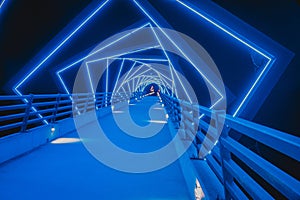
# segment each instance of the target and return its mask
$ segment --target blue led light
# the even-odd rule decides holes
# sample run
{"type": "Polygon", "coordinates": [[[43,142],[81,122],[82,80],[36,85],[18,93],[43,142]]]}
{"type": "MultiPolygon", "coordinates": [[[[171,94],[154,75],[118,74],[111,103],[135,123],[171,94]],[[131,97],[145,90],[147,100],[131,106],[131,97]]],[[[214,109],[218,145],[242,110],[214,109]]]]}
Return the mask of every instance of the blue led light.
{"type": "MultiPolygon", "coordinates": [[[[140,86],[136,86],[134,85],[139,85],[140,78],[143,77],[147,77],[146,81],[144,78],[141,82],[143,83],[150,80],[153,82],[154,81],[158,83],[160,85],[161,83],[165,86],[164,82],[168,82],[164,80],[165,79],[160,76],[164,74],[162,74],[153,68],[151,66],[151,65],[138,61],[133,60],[134,62],[142,64],[141,65],[141,67],[137,68],[139,69],[134,72],[130,76],[128,72],[128,75],[120,87],[123,87],[121,86],[125,83],[127,83],[127,86],[129,81],[132,81],[132,91],[136,91],[136,88],[140,86]],[[156,72],[157,76],[149,75],[142,75],[144,74],[152,69],[155,72],[156,72]],[[139,73],[138,75],[134,76],[142,67],[143,66],[147,66],[149,69],[139,73]],[[133,82],[138,78],[138,82],[137,83],[133,82]]],[[[119,59],[121,58],[117,58],[115,59],[119,59]]],[[[167,79],[170,80],[171,82],[171,79],[167,79]]],[[[155,61],[155,59],[152,60],[155,61]]],[[[119,87],[118,91],[120,89],[119,87]]],[[[115,92],[115,89],[114,90],[115,92]]]]}
{"type": "Polygon", "coordinates": [[[169,60],[163,59],[157,59],[143,58],[129,58],[137,61],[141,60],[139,61],[149,61],[164,62],[169,62],[169,60]]]}
{"type": "Polygon", "coordinates": [[[92,80],[90,72],[88,65],[88,63],[85,63],[86,70],[88,75],[89,80],[91,89],[91,93],[95,93],[92,82],[92,80]]]}
{"type": "MultiPolygon", "coordinates": [[[[149,22],[147,23],[146,23],[134,30],[125,35],[97,50],[92,53],[77,60],[71,64],[58,71],[57,70],[58,79],[62,84],[65,90],[68,91],[67,93],[69,93],[69,92],[67,88],[66,89],[65,84],[62,79],[59,75],[66,70],[69,69],[79,63],[91,56],[97,53],[114,44],[118,42],[136,32],[147,26],[149,26],[149,22]]],[[[114,55],[106,58],[102,58],[95,60],[87,62],[86,65],[87,65],[90,63],[106,59],[124,55],[131,53],[134,53],[151,49],[158,47],[156,46],[158,45],[154,46],[153,46],[145,48],[127,52],[119,54],[114,55]]],[[[93,87],[91,83],[91,78],[88,67],[87,68],[88,76],[91,86],[92,92],[94,91],[93,87]]]]}
{"type": "MultiPolygon", "coordinates": [[[[14,90],[16,93],[17,94],[20,96],[22,96],[21,92],[19,90],[16,89],[14,90]]],[[[35,112],[37,112],[37,109],[33,106],[30,108],[35,112]]],[[[42,115],[38,113],[37,116],[42,119],[44,117],[42,115]]],[[[43,119],[42,121],[46,124],[50,124],[46,121],[48,120],[43,119]]],[[[28,103],[28,100],[26,99],[21,100],[25,103],[28,103]]]]}
{"type": "Polygon", "coordinates": [[[120,77],[121,72],[123,68],[124,63],[124,59],[123,58],[121,65],[121,66],[118,73],[116,81],[114,86],[113,93],[115,91],[116,87],[117,84],[120,77]]]}
{"type": "MultiPolygon", "coordinates": [[[[101,49],[96,51],[97,52],[93,52],[93,53],[83,57],[77,60],[71,64],[58,71],[58,74],[66,70],[83,61],[89,57],[93,55],[101,50],[105,49],[104,48],[104,47],[102,48],[101,49]]],[[[117,54],[106,58],[111,58],[112,58],[128,54],[129,53],[135,53],[141,51],[147,50],[152,48],[156,48],[156,46],[152,47],[150,47],[145,49],[141,49],[129,52],[124,52],[126,53],[117,54]]],[[[149,24],[148,23],[146,24],[141,27],[138,28],[129,34],[125,35],[128,36],[132,33],[138,31],[136,30],[140,30],[143,27],[144,27],[149,24]]],[[[98,59],[93,61],[89,61],[89,63],[99,61],[105,59],[105,58],[100,58],[102,59],[98,59]]],[[[113,42],[105,46],[106,47],[105,48],[117,42],[115,41],[113,41],[113,42]]],[[[126,37],[122,37],[123,40],[126,37]]],[[[120,41],[119,38],[118,41],[120,41]]]]}
{"type": "Polygon", "coordinates": [[[63,46],[73,35],[77,33],[77,31],[81,29],[97,12],[107,4],[110,0],[107,0],[102,4],[87,18],[72,32],[53,50],[51,51],[49,55],[44,58],[31,72],[25,76],[22,81],[18,82],[14,88],[16,89],[20,87],[25,81],[41,67],[47,60],[63,46]]]}
{"type": "Polygon", "coordinates": [[[67,94],[70,94],[66,86],[59,73],[58,72],[56,73],[59,79],[63,86],[63,87],[67,94]]]}
{"type": "MultiPolygon", "coordinates": [[[[185,58],[185,59],[189,61],[189,62],[198,72],[213,88],[218,94],[219,96],[220,94],[220,98],[221,100],[223,99],[223,95],[221,93],[212,83],[206,76],[204,73],[199,70],[196,66],[189,58],[178,46],[162,29],[160,29],[168,39],[180,52],[185,58]]],[[[178,75],[174,69],[175,74],[177,77],[178,78],[179,78],[178,75]]],[[[186,92],[185,88],[184,89],[186,92]]]]}
{"type": "Polygon", "coordinates": [[[235,112],[234,111],[233,117],[235,117],[237,115],[241,108],[244,104],[248,97],[254,89],[257,84],[258,83],[260,79],[263,75],[267,68],[270,64],[272,61],[273,60],[269,60],[263,69],[260,73],[259,75],[252,86],[251,87],[242,101],[235,112]]]}
{"type": "Polygon", "coordinates": [[[0,4],[0,11],[3,6],[6,0],[2,0],[2,2],[0,4]]]}
{"type": "Polygon", "coordinates": [[[208,22],[212,24],[219,29],[237,40],[251,49],[267,59],[268,61],[248,91],[246,95],[238,106],[236,110],[233,115],[234,117],[238,115],[239,114],[241,109],[244,105],[251,93],[254,91],[255,87],[258,83],[264,74],[267,70],[267,69],[275,59],[272,55],[269,56],[254,47],[254,44],[248,44],[251,42],[244,41],[247,39],[241,39],[241,36],[238,36],[239,34],[232,30],[227,27],[221,23],[207,15],[199,12],[190,6],[184,3],[180,0],[175,0],[179,3],[191,11],[207,21],[208,22]]]}
{"type": "MultiPolygon", "coordinates": [[[[146,73],[152,69],[148,69],[138,74],[138,76],[139,76],[146,73]]],[[[132,75],[129,75],[131,76],[126,79],[131,80],[131,78],[135,75],[137,71],[138,71],[140,70],[136,70],[132,75]]],[[[146,65],[142,65],[139,69],[143,67],[144,66],[146,65]]]]}
{"type": "MultiPolygon", "coordinates": [[[[191,64],[201,75],[212,87],[220,96],[220,100],[224,98],[220,91],[216,88],[206,76],[198,69],[195,65],[186,55],[177,45],[163,30],[158,24],[136,0],[133,0],[135,3],[143,12],[159,29],[168,39],[182,54],[191,64]]],[[[191,104],[192,102],[192,101],[183,84],[172,64],[166,52],[165,51],[165,49],[162,50],[166,53],[165,54],[165,55],[169,61],[170,65],[179,81],[184,91],[190,102],[191,104]]],[[[161,47],[164,48],[158,37],[150,23],[150,27],[151,26],[153,32],[161,47]]],[[[174,81],[174,78],[172,74],[172,70],[171,71],[170,69],[172,78],[174,81]]]]}
{"type": "MultiPolygon", "coordinates": [[[[260,80],[268,70],[267,68],[272,65],[274,61],[273,57],[266,54],[262,52],[246,41],[237,35],[238,34],[231,30],[226,27],[219,22],[204,14],[197,11],[190,6],[186,4],[179,0],[177,0],[178,3],[191,11],[201,17],[221,30],[236,39],[240,42],[256,52],[267,59],[268,61],[266,65],[262,70],[252,86],[250,88],[246,95],[237,108],[233,115],[234,116],[238,115],[240,111],[247,101],[255,89],[255,87],[259,82],[260,80]]],[[[106,0],[90,15],[75,29],[53,50],[37,65],[33,69],[30,73],[26,74],[26,76],[13,87],[13,91],[18,95],[22,96],[22,94],[19,90],[20,86],[21,86],[52,56],[75,34],[99,11],[111,0],[106,0]]],[[[211,109],[216,105],[223,99],[223,95],[219,91],[202,72],[197,69],[187,56],[181,50],[176,44],[160,27],[155,21],[139,3],[135,0],[133,0],[135,3],[143,12],[159,29],[170,41],[185,57],[192,65],[201,75],[216,91],[221,97],[217,101],[212,104],[211,109]]],[[[69,94],[70,93],[60,74],[66,70],[79,63],[90,56],[123,39],[135,32],[132,32],[126,35],[125,35],[112,43],[107,45],[90,55],[84,57],[74,62],[70,65],[56,72],[58,79],[62,84],[64,90],[69,94]]],[[[148,23],[135,30],[136,32],[140,29],[149,25],[154,33],[157,39],[160,44],[154,47],[148,47],[153,48],[161,47],[167,59],[167,60],[162,59],[161,61],[164,62],[165,61],[170,63],[170,73],[174,81],[174,74],[179,81],[187,96],[190,99],[179,77],[161,43],[154,30],[150,23],[148,23]]],[[[176,94],[176,85],[172,80],[172,86],[171,87],[165,79],[164,74],[160,74],[160,79],[163,83],[165,82],[172,89],[172,94],[176,94]]],[[[153,61],[150,59],[132,58],[136,63],[138,60],[145,61],[153,61]]],[[[106,91],[108,91],[108,70],[107,68],[106,91]]],[[[141,80],[141,76],[136,85],[138,85],[139,81],[142,82],[148,78],[144,77],[141,80]]],[[[88,67],[87,65],[88,74],[90,82],[92,88],[91,80],[91,76],[90,76],[88,67]]],[[[0,5],[0,9],[5,1],[3,0],[0,5]]],[[[126,52],[121,55],[125,55],[130,52],[126,52]]],[[[134,52],[140,51],[139,49],[134,52]]],[[[120,56],[120,54],[114,56],[120,56]]],[[[39,117],[43,117],[40,114],[39,117]]],[[[119,72],[121,73],[122,68],[119,72]]],[[[117,80],[120,76],[119,74],[117,80]]],[[[94,91],[93,87],[92,91],[94,91]]]]}
{"type": "MultiPolygon", "coordinates": [[[[103,3],[90,15],[74,30],[55,48],[51,51],[49,55],[44,58],[38,65],[34,67],[32,71],[29,73],[20,81],[13,87],[13,91],[18,95],[21,96],[23,95],[19,90],[18,88],[31,76],[50,58],[53,55],[74,35],[99,11],[111,0],[107,0],[103,3]]],[[[37,111],[38,110],[34,107],[32,107],[32,111],[33,109],[36,113],[37,111]]],[[[37,115],[39,118],[43,118],[42,115],[38,114],[37,115]]],[[[42,121],[46,124],[48,124],[49,123],[45,120],[42,121]]],[[[2,1],[1,6],[2,7],[4,3],[4,1],[2,1]]]]}
{"type": "Polygon", "coordinates": [[[134,62],[134,64],[133,64],[128,72],[125,77],[124,80],[126,80],[128,76],[136,64],[138,62],[134,62]]]}

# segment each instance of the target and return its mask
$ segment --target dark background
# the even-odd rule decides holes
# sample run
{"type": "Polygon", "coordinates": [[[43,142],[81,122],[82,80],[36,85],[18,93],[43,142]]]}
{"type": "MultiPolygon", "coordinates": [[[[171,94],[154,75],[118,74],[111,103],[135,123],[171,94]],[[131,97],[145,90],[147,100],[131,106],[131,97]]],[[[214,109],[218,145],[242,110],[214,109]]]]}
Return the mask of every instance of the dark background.
{"type": "MultiPolygon", "coordinates": [[[[254,119],[254,121],[295,135],[300,135],[300,124],[299,120],[300,104],[300,59],[299,55],[300,51],[300,7],[299,2],[290,0],[264,0],[260,1],[246,0],[213,0],[219,5],[279,43],[295,53],[295,56],[261,108],[254,119]]],[[[0,13],[0,94],[12,94],[7,84],[22,67],[33,57],[61,30],[81,11],[92,1],[84,0],[54,0],[50,1],[26,0],[13,0],[6,2],[0,13]]]]}

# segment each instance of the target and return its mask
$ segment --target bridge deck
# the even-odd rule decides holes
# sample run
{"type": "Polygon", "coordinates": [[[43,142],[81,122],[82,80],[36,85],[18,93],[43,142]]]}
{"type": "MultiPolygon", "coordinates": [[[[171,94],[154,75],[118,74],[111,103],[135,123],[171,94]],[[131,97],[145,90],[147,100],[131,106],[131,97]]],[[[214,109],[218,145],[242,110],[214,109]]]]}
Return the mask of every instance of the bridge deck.
{"type": "MultiPolygon", "coordinates": [[[[185,182],[179,162],[177,161],[167,167],[157,171],[137,174],[121,172],[105,166],[89,154],[81,142],[75,139],[79,137],[75,132],[53,142],[43,146],[23,156],[5,163],[0,166],[0,199],[10,200],[11,199],[131,199],[189,199],[188,189],[185,182]]],[[[114,120],[112,115],[107,115],[101,119],[101,124],[107,125],[103,128],[108,130],[112,141],[117,143],[122,148],[138,152],[145,152],[162,147],[167,142],[171,139],[171,135],[167,126],[164,126],[160,133],[151,138],[145,139],[136,139],[123,133],[121,129],[114,125],[114,120]]],[[[157,99],[153,97],[149,97],[144,100],[143,104],[130,105],[130,111],[136,123],[143,125],[147,125],[148,108],[155,104],[158,106],[157,99]]],[[[161,118],[165,113],[157,107],[157,112],[160,112],[161,118]]]]}

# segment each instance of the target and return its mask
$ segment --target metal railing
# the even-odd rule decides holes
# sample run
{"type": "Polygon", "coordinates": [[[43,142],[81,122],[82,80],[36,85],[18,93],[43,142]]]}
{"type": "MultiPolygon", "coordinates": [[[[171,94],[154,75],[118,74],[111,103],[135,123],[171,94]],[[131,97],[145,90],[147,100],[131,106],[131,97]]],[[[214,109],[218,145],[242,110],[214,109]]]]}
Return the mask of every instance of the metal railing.
{"type": "Polygon", "coordinates": [[[0,137],[19,132],[25,132],[29,129],[45,124],[57,122],[56,121],[86,113],[94,109],[100,109],[109,106],[113,103],[117,103],[122,101],[126,101],[130,98],[128,94],[120,93],[112,95],[112,93],[99,93],[93,94],[88,93],[70,94],[34,94],[19,96],[0,96],[0,137]]]}
{"type": "MultiPolygon", "coordinates": [[[[197,151],[191,151],[191,158],[196,159],[201,159],[206,162],[224,186],[226,199],[272,199],[277,195],[271,191],[275,190],[280,194],[282,198],[295,199],[300,199],[300,184],[299,180],[274,164],[233,137],[229,134],[229,130],[233,130],[272,149],[293,160],[299,165],[300,161],[300,138],[239,118],[235,118],[220,111],[211,110],[202,106],[196,105],[165,95],[161,95],[163,101],[170,117],[175,127],[184,140],[192,141],[192,147],[197,151]],[[222,121],[225,121],[225,128],[219,138],[218,131],[222,121]]],[[[34,127],[40,126],[46,123],[54,123],[59,120],[83,114],[92,110],[110,106],[112,104],[127,101],[131,99],[139,98],[142,94],[131,95],[124,93],[113,94],[111,93],[97,93],[95,94],[74,94],[70,95],[64,94],[33,95],[15,96],[0,96],[0,136],[18,132],[23,132],[34,127]]]]}
{"type": "MultiPolygon", "coordinates": [[[[229,130],[234,130],[240,134],[268,147],[293,160],[298,164],[297,166],[300,170],[300,138],[286,133],[239,118],[233,117],[220,111],[211,110],[201,106],[188,103],[166,95],[161,95],[174,126],[179,129],[178,132],[184,135],[184,139],[193,139],[193,144],[198,152],[198,158],[203,160],[207,163],[223,185],[226,199],[273,199],[275,198],[300,199],[300,181],[294,176],[281,169],[273,163],[238,140],[232,137],[229,130]],[[221,121],[226,123],[217,143],[217,134],[218,126],[222,126],[221,121]],[[200,112],[200,117],[196,118],[196,112],[200,112]],[[195,122],[199,122],[198,127],[195,126],[195,122]],[[182,118],[183,122],[179,123],[182,118]]],[[[195,159],[195,153],[189,156],[195,159]]]]}

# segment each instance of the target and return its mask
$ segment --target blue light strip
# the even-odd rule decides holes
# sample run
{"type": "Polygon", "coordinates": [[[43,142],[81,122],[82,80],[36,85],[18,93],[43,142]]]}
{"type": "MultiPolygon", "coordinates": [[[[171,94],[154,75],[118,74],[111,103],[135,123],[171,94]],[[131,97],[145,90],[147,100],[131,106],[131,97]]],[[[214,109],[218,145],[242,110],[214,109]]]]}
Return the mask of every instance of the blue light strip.
{"type": "Polygon", "coordinates": [[[66,86],[59,73],[57,71],[56,73],[57,75],[60,80],[61,84],[62,82],[63,87],[67,94],[70,94],[66,86]]]}
{"type": "Polygon", "coordinates": [[[169,62],[169,60],[163,59],[157,59],[153,58],[155,59],[145,58],[129,58],[132,59],[136,60],[139,61],[137,60],[144,61],[150,61],[165,62],[169,62]]]}
{"type": "MultiPolygon", "coordinates": [[[[61,81],[63,85],[63,87],[67,94],[70,94],[64,82],[59,74],[59,73],[56,72],[57,75],[61,81]]],[[[77,109],[77,112],[79,116],[81,114],[77,106],[74,107],[77,109]]],[[[69,98],[72,102],[73,103],[74,102],[72,97],[70,95],[69,98]]]]}
{"type": "MultiPolygon", "coordinates": [[[[97,8],[89,17],[85,19],[85,21],[80,24],[73,32],[58,45],[49,55],[28,74],[27,74],[25,78],[16,85],[13,89],[14,92],[20,96],[24,95],[17,89],[22,85],[22,84],[40,68],[48,59],[66,43],[70,38],[88,22],[97,12],[101,10],[101,9],[106,3],[110,1],[111,0],[107,0],[97,8]]],[[[60,75],[60,73],[79,63],[83,60],[92,55],[115,43],[115,42],[119,41],[124,38],[135,32],[148,25],[150,24],[148,23],[147,23],[142,26],[134,31],[111,43],[91,54],[80,59],[63,69],[58,71],[57,73],[58,79],[62,84],[65,91],[69,94],[70,94],[60,75]]],[[[48,124],[49,123],[45,120],[43,120],[45,124],[48,124]]],[[[42,115],[38,114],[39,117],[42,118],[42,115]]],[[[33,107],[32,109],[35,110],[37,109],[33,107]]],[[[71,96],[70,99],[72,100],[71,96]]]]}
{"type": "Polygon", "coordinates": [[[94,95],[95,91],[93,87],[91,76],[90,71],[88,65],[88,63],[85,63],[86,70],[88,75],[89,80],[91,89],[91,93],[93,93],[94,95]]]}
{"type": "MultiPolygon", "coordinates": [[[[31,72],[24,77],[22,81],[18,82],[13,88],[13,90],[17,95],[21,96],[23,95],[19,90],[18,88],[32,75],[43,65],[46,61],[60,49],[70,38],[88,22],[91,18],[107,4],[110,0],[107,0],[102,4],[87,18],[70,34],[53,50],[52,50],[50,54],[41,61],[31,72]]],[[[36,112],[37,112],[37,109],[34,107],[32,107],[32,110],[36,112]]],[[[46,119],[42,121],[46,124],[49,124],[46,119]]],[[[43,116],[39,114],[36,115],[40,118],[43,118],[43,116]]],[[[4,3],[4,1],[2,1],[1,6],[2,7],[4,3]]],[[[26,100],[25,98],[24,100],[26,100]]]]}
{"type": "MultiPolygon", "coordinates": [[[[127,34],[115,41],[96,51],[98,52],[109,46],[113,44],[117,41],[119,41],[124,38],[146,26],[150,25],[150,23],[147,23],[142,26],[128,34],[127,34]]],[[[124,53],[118,54],[110,57],[112,57],[112,58],[116,56],[127,55],[131,53],[139,52],[142,51],[150,49],[159,47],[161,45],[155,45],[157,46],[149,47],[142,49],[131,51],[124,53]]],[[[66,67],[58,71],[58,74],[73,66],[73,65],[78,63],[82,60],[88,57],[87,55],[86,57],[82,58],[82,59],[77,61],[66,67]]],[[[169,60],[161,59],[145,59],[141,58],[141,60],[154,61],[167,61],[169,60]]],[[[59,77],[59,81],[61,82],[65,90],[66,88],[61,77],[59,77]]],[[[89,61],[87,64],[98,61],[103,60],[103,57],[102,59],[92,60],[94,61],[89,61]]],[[[92,84],[91,83],[91,76],[88,68],[88,77],[90,81],[91,86],[92,84]]],[[[130,60],[136,61],[134,60],[140,58],[134,58],[130,60]]],[[[91,87],[92,89],[93,90],[94,90],[92,87],[92,85],[91,87]]],[[[92,53],[95,54],[95,53],[96,52],[92,53]]],[[[119,58],[114,58],[117,59],[119,58]]],[[[89,56],[91,56],[90,54],[89,56]]]]}
{"type": "MultiPolygon", "coordinates": [[[[108,47],[113,44],[117,42],[117,41],[114,41],[109,44],[94,52],[93,53],[83,57],[69,65],[58,71],[58,73],[60,73],[70,68],[79,63],[98,52],[103,49],[108,47]]],[[[158,47],[156,46],[151,46],[153,47],[144,48],[146,49],[141,49],[129,52],[118,54],[109,57],[107,58],[111,58],[128,54],[129,53],[134,53],[150,49],[158,47]]],[[[126,38],[127,37],[133,33],[150,24],[148,23],[145,24],[131,32],[123,36],[122,39],[126,38]]],[[[94,60],[94,61],[98,61],[103,59],[105,58],[102,58],[98,60],[94,60]]],[[[119,37],[118,41],[120,41],[121,40],[119,37]]],[[[91,60],[90,62],[92,62],[91,60]]]]}
{"type": "MultiPolygon", "coordinates": [[[[134,63],[131,67],[129,71],[126,75],[124,79],[125,81],[126,79],[130,73],[132,69],[133,69],[136,64],[136,62],[134,62],[134,63]]],[[[116,90],[119,91],[119,90],[120,89],[116,90]]]]}
{"type": "MultiPolygon", "coordinates": [[[[165,55],[169,61],[170,71],[173,82],[172,81],[172,91],[174,94],[174,89],[175,87],[175,92],[176,90],[176,85],[174,81],[175,80],[174,77],[171,65],[171,62],[163,46],[162,45],[162,44],[157,35],[155,31],[154,32],[152,25],[151,27],[151,23],[150,26],[152,30],[152,31],[154,34],[161,47],[162,48],[165,55]],[[173,84],[174,86],[173,88],[173,84]]],[[[153,21],[154,21],[151,17],[149,18],[153,21]]],[[[177,96],[177,93],[176,94],[177,96]]]]}
{"type": "Polygon", "coordinates": [[[136,84],[135,91],[139,90],[138,89],[138,85],[139,87],[141,77],[140,78],[139,76],[136,84]]]}
{"type": "MultiPolygon", "coordinates": [[[[140,79],[140,78],[142,75],[143,74],[151,70],[152,70],[158,75],[159,79],[156,80],[160,83],[158,84],[162,83],[166,88],[165,82],[169,85],[164,79],[161,75],[165,76],[153,68],[152,69],[151,65],[138,61],[135,62],[139,63],[143,65],[137,70],[129,77],[128,76],[127,80],[124,80],[124,83],[131,81],[133,81],[137,78],[139,78],[138,82],[140,79]],[[140,70],[142,66],[147,66],[149,69],[140,73],[139,75],[133,78],[132,78],[136,72],[140,70]]],[[[136,90],[137,87],[135,87],[133,86],[133,91],[137,91],[136,90]]],[[[150,78],[154,76],[146,76],[150,78]]],[[[166,76],[166,78],[172,82],[172,80],[167,78],[166,76]]],[[[138,84],[139,83],[135,84],[138,85],[138,84]]],[[[154,60],[153,58],[152,60],[154,60]]],[[[133,83],[134,85],[134,82],[133,83]]],[[[168,93],[169,95],[169,92],[168,93]]]]}
{"type": "MultiPolygon", "coordinates": [[[[167,86],[163,83],[166,83],[170,86],[165,79],[165,78],[169,80],[171,82],[173,81],[167,77],[155,69],[150,66],[152,65],[148,66],[147,64],[147,67],[156,72],[156,73],[159,77],[161,81],[162,80],[163,85],[166,87],[167,86]]],[[[141,75],[140,73],[139,75],[141,75]]]]}
{"type": "Polygon", "coordinates": [[[135,92],[135,79],[133,79],[132,82],[132,91],[135,92]]]}
{"type": "MultiPolygon", "coordinates": [[[[121,56],[130,54],[139,52],[144,51],[155,48],[159,47],[159,45],[155,45],[157,46],[152,46],[136,50],[130,51],[123,53],[118,54],[111,56],[103,58],[96,59],[88,62],[89,63],[91,63],[103,60],[104,59],[108,58],[113,59],[111,58],[117,59],[117,57],[120,57],[121,56]]],[[[86,58],[92,55],[93,55],[95,54],[91,54],[88,56],[84,58],[86,58]]],[[[120,58],[118,59],[123,59],[124,58],[120,58]]],[[[130,58],[125,58],[128,59],[130,58]]],[[[137,57],[136,59],[138,59],[137,57]]],[[[149,60],[151,60],[150,58],[149,60]]]]}
{"type": "Polygon", "coordinates": [[[248,97],[254,89],[257,84],[258,83],[260,79],[263,75],[267,68],[270,64],[272,61],[273,60],[269,60],[266,65],[261,72],[257,78],[254,83],[251,87],[242,101],[235,112],[234,111],[233,117],[235,117],[239,112],[241,108],[244,104],[248,97]]]}
{"type": "Polygon", "coordinates": [[[216,20],[214,20],[210,19],[197,11],[186,4],[179,0],[176,0],[176,1],[190,10],[204,19],[215,26],[229,35],[236,39],[240,42],[242,43],[256,52],[265,57],[269,60],[271,60],[271,58],[257,49],[237,36],[236,37],[237,33],[236,33],[232,30],[229,31],[227,27],[225,29],[221,24],[220,22],[216,22],[216,20]]]}
{"type": "Polygon", "coordinates": [[[24,79],[17,84],[14,88],[15,89],[19,88],[26,80],[42,66],[47,60],[63,46],[75,33],[79,30],[102,8],[111,0],[107,0],[102,4],[87,18],[70,34],[53,50],[52,50],[50,54],[41,61],[30,73],[26,75],[24,79]]]}
{"type": "MultiPolygon", "coordinates": [[[[90,73],[90,69],[89,68],[90,66],[88,64],[97,62],[98,60],[98,62],[106,59],[109,60],[107,59],[122,60],[120,59],[125,60],[130,60],[136,63],[141,63],[143,65],[147,65],[149,68],[149,64],[144,63],[140,61],[137,61],[131,58],[115,58],[111,56],[112,57],[102,58],[90,61],[86,63],[88,75],[89,80],[91,89],[92,89],[92,92],[95,92],[93,87],[92,85],[92,81],[90,73]]],[[[126,77],[126,79],[128,79],[132,77],[138,70],[136,71],[132,74],[130,76],[130,70],[128,73],[126,77]]],[[[161,61],[161,59],[151,59],[151,61],[161,61]]],[[[146,48],[143,50],[147,49],[150,49],[154,47],[148,47],[150,48],[146,48]]],[[[136,50],[135,51],[131,51],[129,52],[134,52],[138,51],[136,50]]],[[[122,53],[122,55],[124,55],[127,53],[122,53]]],[[[115,90],[114,88],[113,93],[115,90]]],[[[138,50],[139,51],[141,51],[142,50],[138,50]]],[[[62,81],[62,79],[59,80],[62,81]]],[[[63,85],[65,85],[64,82],[63,85]]],[[[119,90],[120,89],[116,90],[119,91],[119,90]]]]}
{"type": "MultiPolygon", "coordinates": [[[[218,90],[206,76],[203,72],[199,70],[196,66],[189,58],[177,45],[163,30],[159,27],[158,27],[163,34],[164,32],[164,34],[168,39],[180,52],[190,63],[198,72],[212,88],[217,92],[221,99],[223,99],[224,98],[220,91],[218,90]]],[[[176,69],[173,69],[175,73],[175,74],[179,80],[180,80],[178,75],[175,70],[176,69]]],[[[192,103],[190,99],[189,97],[190,102],[192,103]]],[[[185,93],[186,91],[184,87],[185,93]]]]}
{"type": "Polygon", "coordinates": [[[6,0],[3,0],[0,5],[0,11],[3,6],[6,0]]]}
{"type": "Polygon", "coordinates": [[[115,93],[115,91],[118,81],[120,77],[121,72],[123,68],[124,63],[124,59],[123,58],[120,69],[118,73],[116,81],[114,86],[113,93],[115,93]]]}
{"type": "MultiPolygon", "coordinates": [[[[59,74],[68,69],[81,62],[87,58],[104,49],[127,37],[141,29],[149,25],[149,23],[147,23],[129,33],[116,40],[105,46],[92,53],[88,55],[83,57],[69,65],[58,71],[57,74],[59,74]]],[[[109,57],[105,58],[98,59],[87,62],[87,64],[98,61],[109,58],[113,58],[117,56],[120,56],[125,55],[130,53],[134,53],[151,49],[156,48],[160,45],[155,45],[157,46],[153,46],[141,49],[136,50],[123,53],[114,55],[109,57]]],[[[58,81],[63,82],[61,78],[58,79],[60,80],[58,81]]],[[[63,86],[66,84],[62,83],[63,86]]],[[[90,81],[91,83],[91,80],[90,81]]]]}
{"type": "MultiPolygon", "coordinates": [[[[152,69],[148,69],[144,71],[137,75],[140,76],[146,73],[152,69]]],[[[128,81],[132,80],[133,78],[131,77],[133,77],[135,73],[133,73],[129,78],[128,76],[128,81]]],[[[144,66],[146,65],[141,65],[144,66]]]]}
{"type": "Polygon", "coordinates": [[[246,95],[241,102],[237,108],[233,115],[233,117],[237,116],[240,112],[240,110],[244,105],[250,95],[255,88],[255,87],[258,83],[266,70],[267,70],[268,66],[272,66],[270,64],[275,61],[275,59],[272,55],[270,56],[269,56],[264,53],[260,51],[250,44],[239,37],[237,36],[238,34],[232,30],[231,30],[227,27],[226,27],[216,20],[210,19],[211,17],[206,16],[203,14],[197,11],[191,7],[179,0],[175,0],[179,3],[196,14],[215,26],[221,30],[234,38],[251,49],[267,59],[268,61],[263,69],[258,76],[253,84],[250,88],[246,95]]]}
{"type": "MultiPolygon", "coordinates": [[[[22,96],[21,92],[16,89],[15,92],[20,96],[22,96]]],[[[37,112],[37,109],[33,106],[30,108],[35,112],[37,112]]],[[[38,113],[37,116],[42,119],[44,117],[42,115],[38,113]]],[[[43,120],[44,124],[48,125],[49,123],[48,124],[47,120],[43,119],[42,122],[43,120]]],[[[26,99],[21,100],[25,103],[28,103],[28,100],[26,99]]]]}
{"type": "MultiPolygon", "coordinates": [[[[170,79],[166,76],[150,66],[147,66],[150,68],[157,73],[157,74],[160,78],[160,81],[161,79],[163,84],[166,88],[165,82],[169,87],[173,87],[164,79],[168,79],[172,84],[172,80],[170,79]]],[[[175,89],[176,91],[176,88],[175,89]]]]}
{"type": "Polygon", "coordinates": [[[128,82],[127,81],[127,86],[129,90],[130,95],[132,92],[130,88],[130,86],[128,82]]]}
{"type": "MultiPolygon", "coordinates": [[[[154,76],[145,76],[141,74],[143,74],[149,71],[149,70],[153,70],[154,71],[159,75],[161,74],[158,72],[149,65],[145,63],[143,63],[139,61],[134,61],[137,63],[139,63],[143,65],[144,66],[146,66],[151,69],[147,70],[146,71],[141,73],[137,76],[133,78],[130,77],[133,77],[135,73],[131,75],[132,76],[126,78],[126,81],[125,79],[120,87],[122,87],[122,85],[126,83],[128,84],[129,81],[132,81],[136,79],[137,78],[139,78],[139,82],[140,80],[141,75],[142,76],[147,77],[149,78],[146,80],[151,79],[152,81],[153,77],[154,76]]],[[[133,84],[133,87],[132,91],[136,91],[136,88],[133,84]]],[[[155,81],[159,81],[157,82],[161,83],[161,81],[157,80],[155,81]]],[[[138,71],[137,69],[136,73],[138,71]]],[[[144,83],[144,78],[143,81],[144,83]]],[[[163,84],[163,79],[162,81],[163,84]]],[[[158,75],[157,77],[159,77],[158,75]]],[[[133,83],[134,85],[134,82],[133,83]]]]}
{"type": "MultiPolygon", "coordinates": [[[[159,29],[168,39],[169,40],[170,40],[175,47],[178,48],[179,51],[181,51],[178,47],[171,39],[161,28],[156,22],[146,11],[141,5],[136,2],[136,0],[133,0],[135,3],[144,13],[159,29]]],[[[192,103],[192,101],[184,86],[181,81],[175,69],[173,69],[180,83],[186,94],[186,95],[191,103],[192,103]]],[[[152,30],[154,33],[162,48],[164,48],[162,44],[159,40],[154,30],[153,31],[153,27],[150,25],[152,29],[152,30]]],[[[166,55],[166,56],[168,59],[171,67],[174,68],[171,61],[170,60],[167,54],[166,55]]],[[[164,51],[165,53],[165,48],[164,51]]],[[[184,53],[183,55],[185,55],[184,53]]],[[[173,77],[172,78],[173,80],[173,77]]]]}

